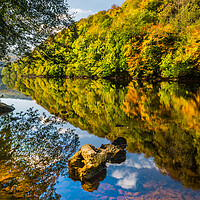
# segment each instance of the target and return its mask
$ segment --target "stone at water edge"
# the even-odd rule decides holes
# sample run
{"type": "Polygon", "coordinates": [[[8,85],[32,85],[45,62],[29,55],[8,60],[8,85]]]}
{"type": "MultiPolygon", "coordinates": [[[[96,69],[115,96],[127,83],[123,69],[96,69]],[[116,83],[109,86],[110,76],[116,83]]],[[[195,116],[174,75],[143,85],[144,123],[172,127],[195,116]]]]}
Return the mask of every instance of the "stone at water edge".
{"type": "Polygon", "coordinates": [[[13,112],[11,111],[15,110],[15,108],[11,106],[7,105],[3,103],[0,103],[0,115],[2,115],[6,113],[13,112]]]}
{"type": "Polygon", "coordinates": [[[99,173],[105,168],[106,168],[106,162],[116,163],[120,163],[125,161],[126,159],[126,151],[124,150],[126,146],[126,140],[122,138],[118,138],[112,143],[114,144],[107,144],[103,145],[102,144],[100,148],[95,148],[93,145],[89,144],[83,145],[79,151],[73,156],[68,160],[68,165],[70,178],[82,181],[91,179],[93,177],[99,173]]]}
{"type": "Polygon", "coordinates": [[[70,178],[71,178],[74,180],[78,180],[82,181],[84,180],[88,180],[94,176],[105,167],[106,159],[107,159],[106,154],[104,151],[100,153],[98,151],[95,147],[90,144],[85,144],[87,145],[83,145],[79,151],[73,156],[68,160],[68,165],[70,178]]]}

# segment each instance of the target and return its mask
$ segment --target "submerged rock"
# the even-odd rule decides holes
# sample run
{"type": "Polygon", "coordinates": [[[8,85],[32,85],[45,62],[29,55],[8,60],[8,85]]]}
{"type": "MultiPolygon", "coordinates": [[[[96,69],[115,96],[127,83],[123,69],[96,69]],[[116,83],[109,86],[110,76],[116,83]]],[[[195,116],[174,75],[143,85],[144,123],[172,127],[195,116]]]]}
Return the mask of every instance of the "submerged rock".
{"type": "Polygon", "coordinates": [[[7,105],[3,103],[0,103],[0,115],[2,115],[6,113],[12,112],[15,108],[11,106],[7,105]]]}
{"type": "Polygon", "coordinates": [[[75,181],[81,181],[83,189],[91,192],[92,191],[97,189],[100,181],[102,181],[106,176],[106,162],[116,163],[120,163],[125,161],[126,159],[126,151],[124,150],[126,146],[126,140],[121,138],[116,141],[113,142],[113,144],[107,144],[103,145],[102,144],[100,148],[95,148],[93,145],[89,144],[83,145],[79,151],[73,156],[68,160],[69,176],[69,177],[75,181]],[[120,141],[124,141],[121,144],[120,141]]]}

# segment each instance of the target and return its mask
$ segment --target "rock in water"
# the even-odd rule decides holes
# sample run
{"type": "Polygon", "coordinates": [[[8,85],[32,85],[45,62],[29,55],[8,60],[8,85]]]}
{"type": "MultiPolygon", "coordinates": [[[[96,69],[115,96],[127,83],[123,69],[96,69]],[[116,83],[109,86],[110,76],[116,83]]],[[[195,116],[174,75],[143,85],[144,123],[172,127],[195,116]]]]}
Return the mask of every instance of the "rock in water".
{"type": "Polygon", "coordinates": [[[112,144],[118,146],[119,146],[124,149],[126,148],[127,144],[127,143],[126,139],[122,137],[119,137],[113,141],[112,144]]]}
{"type": "Polygon", "coordinates": [[[90,144],[85,144],[87,145],[82,146],[80,150],[72,157],[68,160],[69,173],[71,178],[76,180],[85,181],[83,180],[88,180],[94,176],[100,171],[104,168],[105,168],[105,164],[107,159],[107,155],[105,151],[104,150],[100,152],[98,151],[100,150],[95,149],[95,147],[90,144]]]}
{"type": "Polygon", "coordinates": [[[99,182],[103,180],[106,176],[106,162],[119,163],[124,162],[126,159],[126,151],[124,150],[126,141],[121,138],[121,139],[116,140],[114,144],[109,144],[101,145],[101,147],[96,149],[93,145],[89,144],[83,145],[79,151],[73,156],[68,160],[69,176],[72,179],[76,181],[78,180],[81,181],[83,189],[84,189],[91,192],[92,191],[98,188],[99,182]],[[96,187],[91,187],[91,185],[93,185],[96,187]]]}
{"type": "Polygon", "coordinates": [[[6,113],[12,112],[15,108],[11,106],[9,106],[3,103],[0,103],[0,115],[2,115],[6,113]]]}

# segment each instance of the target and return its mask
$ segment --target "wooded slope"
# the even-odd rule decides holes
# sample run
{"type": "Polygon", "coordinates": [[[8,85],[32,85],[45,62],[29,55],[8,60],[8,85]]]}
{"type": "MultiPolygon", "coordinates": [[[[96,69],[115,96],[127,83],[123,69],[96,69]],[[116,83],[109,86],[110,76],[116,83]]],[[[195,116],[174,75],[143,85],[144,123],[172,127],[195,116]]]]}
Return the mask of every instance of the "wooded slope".
{"type": "MultiPolygon", "coordinates": [[[[81,20],[70,27],[57,34],[50,37],[29,55],[10,66],[11,70],[15,70],[19,75],[24,74],[30,74],[52,76],[70,75],[81,76],[97,76],[101,77],[114,76],[123,73],[138,77],[143,76],[151,77],[158,76],[165,77],[200,76],[200,0],[126,0],[121,7],[113,5],[111,9],[107,11],[102,11],[85,19],[81,20]]],[[[5,67],[4,74],[9,69],[5,67]]]]}

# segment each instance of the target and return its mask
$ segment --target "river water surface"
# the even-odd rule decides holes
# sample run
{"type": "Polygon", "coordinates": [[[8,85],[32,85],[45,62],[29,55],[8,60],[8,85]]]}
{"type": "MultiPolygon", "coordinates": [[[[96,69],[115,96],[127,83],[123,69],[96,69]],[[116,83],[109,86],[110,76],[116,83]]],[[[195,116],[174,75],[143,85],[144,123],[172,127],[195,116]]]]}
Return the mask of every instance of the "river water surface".
{"type": "Polygon", "coordinates": [[[196,83],[191,85],[174,82],[151,83],[143,82],[131,82],[126,85],[115,84],[105,80],[81,80],[59,79],[14,79],[3,77],[0,88],[1,102],[14,106],[16,111],[0,117],[0,199],[82,199],[113,199],[200,199],[200,84],[196,83]],[[68,173],[68,159],[85,144],[91,144],[96,147],[110,143],[118,137],[123,137],[127,139],[126,157],[125,161],[120,163],[107,163],[105,170],[101,171],[95,179],[82,182],[73,179],[68,173]]]}

